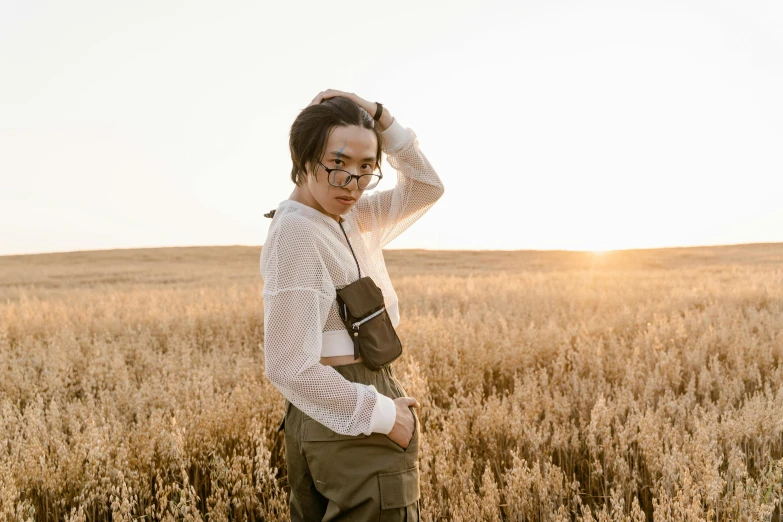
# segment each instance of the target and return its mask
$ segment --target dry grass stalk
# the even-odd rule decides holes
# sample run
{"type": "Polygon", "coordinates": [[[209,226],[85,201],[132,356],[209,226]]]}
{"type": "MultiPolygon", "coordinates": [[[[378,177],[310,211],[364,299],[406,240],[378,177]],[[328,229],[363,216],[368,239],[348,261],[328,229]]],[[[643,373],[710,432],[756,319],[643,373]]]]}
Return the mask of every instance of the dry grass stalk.
{"type": "MultiPolygon", "coordinates": [[[[750,246],[608,253],[396,252],[386,255],[405,315],[399,331],[407,350],[397,370],[405,387],[422,402],[422,509],[425,520],[601,521],[684,520],[778,520],[783,483],[783,245],[750,246]]],[[[284,400],[264,377],[262,308],[257,249],[235,247],[79,253],[0,258],[0,519],[5,520],[287,520],[287,483],[282,440],[277,431],[284,400]]]]}

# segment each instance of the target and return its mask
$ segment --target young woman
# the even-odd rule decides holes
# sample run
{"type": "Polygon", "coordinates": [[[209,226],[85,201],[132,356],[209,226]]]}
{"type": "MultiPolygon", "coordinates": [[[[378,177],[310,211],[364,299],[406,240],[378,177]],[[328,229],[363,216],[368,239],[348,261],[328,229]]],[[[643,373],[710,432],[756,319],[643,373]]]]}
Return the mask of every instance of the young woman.
{"type": "Polygon", "coordinates": [[[302,110],[291,127],[289,144],[293,165],[291,177],[295,185],[291,196],[266,216],[273,217],[261,255],[264,304],[266,375],[286,398],[285,437],[291,518],[295,521],[374,520],[418,520],[419,480],[416,399],[406,396],[390,365],[374,372],[354,356],[354,344],[338,313],[335,291],[367,275],[380,287],[392,326],[399,324],[398,300],[385,265],[382,249],[420,217],[444,194],[442,182],[419,148],[415,132],[402,127],[383,106],[352,94],[330,89],[319,93],[307,108],[302,110]],[[381,164],[382,150],[397,173],[397,184],[393,189],[372,192],[382,175],[381,164]]]}

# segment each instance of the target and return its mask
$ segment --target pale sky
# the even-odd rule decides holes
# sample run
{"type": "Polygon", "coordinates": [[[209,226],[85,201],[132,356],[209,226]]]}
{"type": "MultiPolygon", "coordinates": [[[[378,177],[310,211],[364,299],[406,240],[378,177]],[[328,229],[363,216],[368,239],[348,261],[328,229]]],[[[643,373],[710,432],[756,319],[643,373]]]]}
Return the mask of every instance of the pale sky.
{"type": "MultiPolygon", "coordinates": [[[[445,197],[389,248],[595,250],[783,241],[783,3],[778,1],[448,1],[399,0],[394,2],[86,1],[0,0],[0,255],[114,248],[201,245],[262,245],[269,221],[261,216],[291,194],[288,130],[296,115],[321,90],[335,87],[384,104],[401,124],[416,131],[421,148],[446,184],[445,197]]],[[[387,177],[378,189],[393,187],[393,170],[385,162],[387,177]]]]}

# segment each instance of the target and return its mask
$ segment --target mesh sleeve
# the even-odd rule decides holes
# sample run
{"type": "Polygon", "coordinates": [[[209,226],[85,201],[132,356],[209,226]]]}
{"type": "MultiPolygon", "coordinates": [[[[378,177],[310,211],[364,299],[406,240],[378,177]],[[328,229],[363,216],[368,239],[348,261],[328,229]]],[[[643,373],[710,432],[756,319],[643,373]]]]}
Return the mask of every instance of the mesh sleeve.
{"type": "Polygon", "coordinates": [[[375,247],[382,248],[398,236],[422,216],[444,193],[443,184],[434,169],[419,148],[417,137],[411,129],[407,129],[409,139],[394,149],[386,151],[388,162],[397,172],[397,184],[393,189],[377,192],[360,198],[355,207],[357,220],[360,230],[367,235],[370,242],[375,247]]]}
{"type": "Polygon", "coordinates": [[[348,381],[331,367],[320,364],[323,327],[334,299],[333,292],[327,291],[330,279],[313,240],[307,232],[305,223],[292,223],[289,227],[281,226],[272,239],[264,269],[264,351],[266,376],[292,404],[314,419],[336,432],[349,435],[370,434],[372,430],[372,416],[378,397],[376,387],[348,381]]]}

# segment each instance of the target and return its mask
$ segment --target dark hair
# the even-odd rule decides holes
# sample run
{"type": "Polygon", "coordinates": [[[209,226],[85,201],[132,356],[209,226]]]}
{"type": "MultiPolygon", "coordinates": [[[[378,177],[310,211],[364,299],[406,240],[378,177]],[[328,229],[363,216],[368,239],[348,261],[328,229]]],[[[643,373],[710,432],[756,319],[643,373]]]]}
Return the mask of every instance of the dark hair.
{"type": "Polygon", "coordinates": [[[322,156],[330,133],[334,126],[357,126],[371,130],[375,133],[377,140],[376,163],[380,166],[381,161],[382,143],[381,132],[370,114],[350,100],[339,96],[325,100],[317,105],[308,106],[300,112],[290,129],[289,146],[293,164],[291,172],[291,180],[298,185],[305,179],[307,166],[313,170],[322,156]]]}

